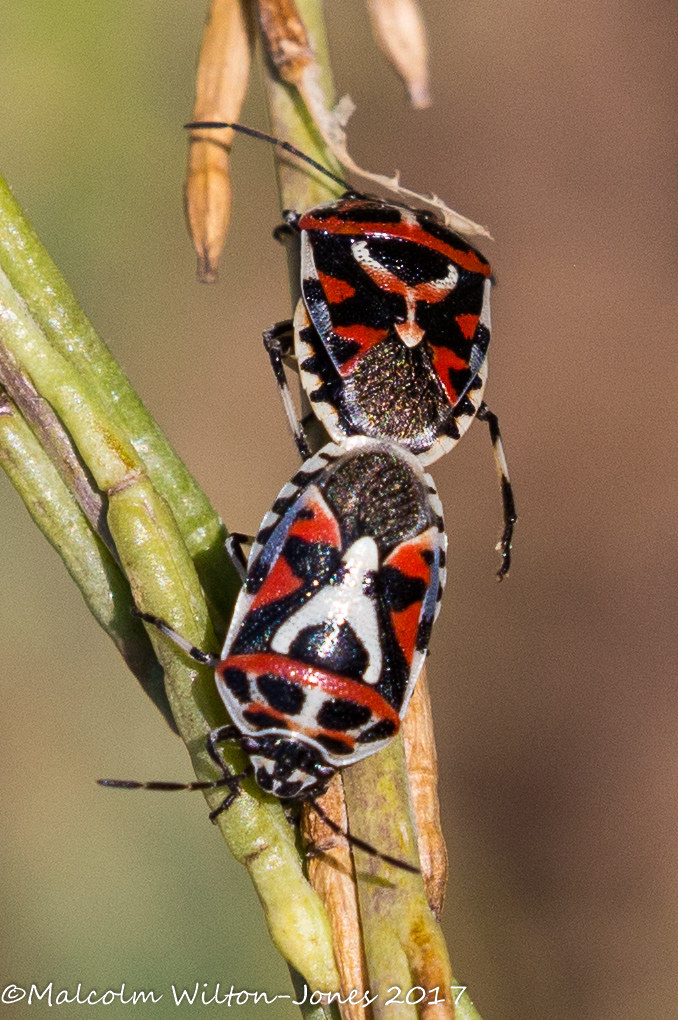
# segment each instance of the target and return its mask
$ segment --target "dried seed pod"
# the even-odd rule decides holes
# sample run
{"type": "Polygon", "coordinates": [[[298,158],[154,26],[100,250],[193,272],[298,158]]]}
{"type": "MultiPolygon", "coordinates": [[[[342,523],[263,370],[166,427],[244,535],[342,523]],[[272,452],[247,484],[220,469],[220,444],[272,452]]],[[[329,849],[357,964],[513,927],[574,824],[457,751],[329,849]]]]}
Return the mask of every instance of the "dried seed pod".
{"type": "Polygon", "coordinates": [[[418,680],[403,723],[403,736],[412,804],[417,823],[419,857],[428,901],[436,918],[440,917],[443,909],[448,876],[448,855],[440,825],[440,813],[437,789],[438,778],[437,757],[434,739],[431,706],[425,669],[418,680]]]}
{"type": "MultiPolygon", "coordinates": [[[[246,5],[240,0],[212,0],[199,58],[193,121],[237,121],[246,94],[250,70],[253,33],[246,5]]],[[[234,133],[228,129],[207,131],[193,130],[190,135],[185,201],[188,226],[198,257],[197,277],[200,281],[210,283],[216,281],[219,259],[229,225],[231,205],[231,188],[229,170],[229,151],[234,133]]]]}
{"type": "Polygon", "coordinates": [[[213,283],[217,280],[219,259],[226,237],[230,220],[232,194],[229,170],[229,153],[225,147],[205,139],[192,139],[189,148],[187,177],[185,191],[185,209],[189,229],[197,254],[197,277],[200,283],[213,283]]]}
{"type": "Polygon", "coordinates": [[[424,23],[417,0],[368,0],[368,7],[376,41],[403,79],[408,89],[412,106],[418,109],[429,107],[431,101],[429,90],[428,50],[424,23]]]}
{"type": "Polygon", "coordinates": [[[260,26],[267,53],[281,78],[290,84],[297,85],[304,68],[315,60],[305,25],[298,11],[294,0],[257,0],[257,8],[260,26]]]}

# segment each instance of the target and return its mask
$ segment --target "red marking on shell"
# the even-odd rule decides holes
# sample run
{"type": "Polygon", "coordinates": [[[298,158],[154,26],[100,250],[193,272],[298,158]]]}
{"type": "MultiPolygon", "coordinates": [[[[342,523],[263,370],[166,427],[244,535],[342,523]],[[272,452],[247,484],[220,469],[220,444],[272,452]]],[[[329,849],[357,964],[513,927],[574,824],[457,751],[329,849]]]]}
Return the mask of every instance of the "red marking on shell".
{"type": "MultiPolygon", "coordinates": [[[[435,530],[430,528],[427,532],[397,546],[387,558],[384,563],[396,568],[409,577],[421,580],[429,587],[431,581],[431,567],[424,557],[424,552],[433,552],[435,544],[435,530]]],[[[422,603],[418,601],[398,612],[391,610],[391,617],[398,642],[409,665],[411,664],[415,649],[422,608],[422,603]]]]}
{"type": "Polygon", "coordinates": [[[472,340],[475,334],[478,324],[479,318],[477,315],[469,314],[463,314],[456,317],[456,321],[459,326],[462,333],[467,340],[472,340]]]}
{"type": "Polygon", "coordinates": [[[371,348],[386,338],[389,330],[369,327],[358,324],[348,326],[341,326],[333,327],[333,332],[341,338],[354,341],[360,345],[360,350],[346,360],[339,368],[341,375],[345,376],[351,373],[357,361],[371,348]]]}
{"type": "Polygon", "coordinates": [[[452,405],[456,404],[458,399],[458,394],[450,380],[449,369],[458,370],[463,370],[468,368],[469,364],[468,360],[461,358],[454,352],[449,349],[438,345],[431,347],[434,368],[445,388],[449,396],[452,405]]]}
{"type": "Polygon", "coordinates": [[[408,240],[439,252],[464,269],[489,277],[491,273],[491,267],[479,258],[477,253],[470,249],[459,249],[434,236],[416,222],[403,221],[396,223],[365,222],[345,220],[331,215],[324,218],[311,210],[300,218],[299,225],[301,230],[316,230],[327,233],[356,236],[379,236],[408,240]]]}
{"type": "Polygon", "coordinates": [[[318,277],[327,299],[330,304],[337,304],[346,300],[355,294],[355,288],[349,283],[343,280],[318,271],[318,277]]]}
{"type": "Polygon", "coordinates": [[[409,308],[411,305],[413,310],[417,301],[425,301],[436,304],[446,298],[456,285],[456,280],[453,282],[434,280],[413,285],[409,285],[394,273],[383,266],[371,263],[367,260],[356,257],[361,267],[380,288],[390,293],[396,293],[405,297],[409,308]]]}
{"type": "Polygon", "coordinates": [[[397,640],[402,650],[407,663],[411,666],[415,648],[421,613],[421,603],[415,603],[404,610],[391,613],[394,628],[397,640]]]}
{"type": "Polygon", "coordinates": [[[250,612],[293,593],[303,585],[303,581],[294,574],[288,562],[284,556],[279,556],[261,586],[249,608],[250,612]]]}
{"type": "Polygon", "coordinates": [[[222,674],[231,667],[256,676],[268,673],[307,687],[318,687],[330,697],[344,699],[368,708],[380,719],[389,719],[399,729],[399,717],[397,712],[378,692],[368,685],[311,665],[271,652],[262,652],[231,655],[219,665],[218,672],[222,674]]]}
{"type": "Polygon", "coordinates": [[[395,567],[407,576],[424,581],[428,586],[430,582],[431,573],[430,566],[422,554],[426,552],[433,552],[434,542],[430,530],[398,545],[384,561],[386,565],[395,567]]]}
{"type": "Polygon", "coordinates": [[[416,347],[424,339],[424,331],[415,321],[417,302],[426,302],[434,305],[444,300],[455,288],[458,278],[456,267],[452,265],[448,266],[448,272],[445,277],[416,284],[409,284],[371,255],[365,241],[353,242],[352,249],[354,257],[362,269],[378,287],[388,293],[394,293],[404,297],[406,306],[406,321],[402,323],[395,323],[395,328],[402,341],[409,347],[416,347]]]}
{"type": "Polygon", "coordinates": [[[290,535],[311,542],[324,542],[335,548],[341,548],[341,535],[338,522],[319,494],[307,493],[302,502],[303,509],[312,513],[311,517],[296,517],[288,533],[290,535]]]}

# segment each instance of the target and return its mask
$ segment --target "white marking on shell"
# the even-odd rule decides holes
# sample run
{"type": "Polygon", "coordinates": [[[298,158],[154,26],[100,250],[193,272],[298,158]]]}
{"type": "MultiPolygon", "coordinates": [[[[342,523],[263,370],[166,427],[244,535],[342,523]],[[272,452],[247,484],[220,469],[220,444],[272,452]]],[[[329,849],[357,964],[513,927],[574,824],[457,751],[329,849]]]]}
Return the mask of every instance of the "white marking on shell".
{"type": "MultiPolygon", "coordinates": [[[[294,318],[295,352],[301,381],[304,389],[309,395],[322,386],[322,380],[317,374],[308,371],[302,367],[305,362],[314,355],[313,349],[303,338],[303,331],[307,328],[313,328],[306,308],[301,298],[297,305],[294,318]]],[[[345,435],[338,423],[338,414],[336,409],[330,402],[313,400],[312,405],[314,414],[318,417],[327,430],[332,439],[340,443],[345,439],[345,435]]]]}
{"type": "MultiPolygon", "coordinates": [[[[353,256],[372,280],[379,286],[389,290],[388,281],[397,281],[399,287],[403,289],[407,312],[406,323],[394,324],[396,331],[405,345],[411,348],[416,347],[424,338],[424,330],[415,322],[416,300],[432,300],[423,296],[423,289],[434,292],[442,298],[456,286],[458,279],[458,271],[454,263],[449,263],[447,273],[444,277],[416,285],[408,285],[403,280],[373,257],[369,251],[367,239],[352,242],[351,248],[353,256]]],[[[400,294],[400,289],[395,291],[400,294]]]]}
{"type": "Polygon", "coordinates": [[[485,278],[484,285],[483,302],[481,312],[479,319],[479,323],[491,331],[490,299],[492,284],[490,278],[485,278]]]}
{"type": "Polygon", "coordinates": [[[370,536],[364,536],[353,543],[341,559],[346,569],[340,584],[323,586],[308,602],[288,618],[277,631],[271,643],[271,648],[278,653],[286,655],[300,632],[305,628],[330,624],[328,632],[319,650],[329,656],[343,624],[349,624],[365,648],[368,654],[368,665],[362,678],[364,682],[374,685],[379,681],[382,668],[382,656],[379,641],[379,626],[374,601],[364,592],[366,573],[378,570],[378,550],[375,540],[370,536]]]}
{"type": "Polygon", "coordinates": [[[313,254],[313,250],[308,231],[301,231],[301,267],[303,279],[307,279],[318,280],[318,274],[313,254]]]}

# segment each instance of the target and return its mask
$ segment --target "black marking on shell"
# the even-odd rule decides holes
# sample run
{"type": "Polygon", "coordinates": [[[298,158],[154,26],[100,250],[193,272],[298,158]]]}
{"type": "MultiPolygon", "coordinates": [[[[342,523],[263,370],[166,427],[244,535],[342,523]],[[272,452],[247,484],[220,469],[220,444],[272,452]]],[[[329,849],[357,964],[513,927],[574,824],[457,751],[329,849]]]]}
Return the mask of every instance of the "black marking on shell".
{"type": "Polygon", "coordinates": [[[283,554],[288,562],[295,576],[308,582],[326,583],[339,569],[341,562],[341,551],[325,542],[311,542],[293,535],[288,537],[283,547],[283,554]]]}
{"type": "Polygon", "coordinates": [[[221,676],[223,681],[236,700],[243,704],[248,704],[251,700],[249,682],[246,673],[239,669],[233,667],[229,667],[221,672],[221,676]]]}
{"type": "Polygon", "coordinates": [[[423,616],[420,621],[417,632],[416,645],[416,651],[421,652],[426,650],[429,644],[434,620],[434,616],[423,616]]]}
{"type": "Polygon", "coordinates": [[[352,748],[341,740],[333,738],[323,734],[316,736],[316,741],[329,752],[336,755],[350,755],[352,752],[352,748]]]}
{"type": "Polygon", "coordinates": [[[422,579],[409,577],[397,568],[386,564],[379,573],[379,581],[385,602],[393,612],[400,612],[406,609],[415,602],[423,602],[427,589],[427,585],[422,579]]]}
{"type": "Polygon", "coordinates": [[[267,729],[274,728],[283,730],[288,729],[287,723],[283,720],[273,718],[269,713],[255,708],[250,708],[243,711],[243,716],[247,723],[256,729],[267,729]]]}
{"type": "Polygon", "coordinates": [[[393,721],[388,719],[383,719],[359,735],[356,739],[356,743],[369,743],[379,741],[390,738],[395,733],[397,728],[393,721]]]}
{"type": "Polygon", "coordinates": [[[287,715],[294,716],[302,710],[306,697],[303,687],[299,684],[273,674],[264,674],[257,677],[256,684],[259,691],[272,708],[287,715]]]}
{"type": "Polygon", "coordinates": [[[345,731],[357,728],[368,722],[372,715],[371,710],[367,707],[345,699],[328,699],[322,706],[317,717],[318,724],[326,729],[337,731],[345,731]]]}
{"type": "Polygon", "coordinates": [[[369,655],[348,623],[343,623],[338,627],[329,622],[302,629],[290,647],[289,656],[311,665],[315,665],[355,680],[361,679],[369,663],[369,655]]]}

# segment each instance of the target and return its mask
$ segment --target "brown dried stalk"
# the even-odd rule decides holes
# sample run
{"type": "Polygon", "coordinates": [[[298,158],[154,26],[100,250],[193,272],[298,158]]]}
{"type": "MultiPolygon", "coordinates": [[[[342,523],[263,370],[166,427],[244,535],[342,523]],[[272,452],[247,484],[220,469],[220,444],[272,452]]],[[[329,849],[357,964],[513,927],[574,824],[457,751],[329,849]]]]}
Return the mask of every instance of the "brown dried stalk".
{"type": "Polygon", "coordinates": [[[403,723],[403,737],[412,804],[417,824],[419,858],[428,901],[436,918],[440,919],[443,909],[448,877],[448,855],[440,824],[440,810],[438,794],[438,770],[429,687],[425,668],[418,680],[403,723]]]}
{"type": "Polygon", "coordinates": [[[257,0],[256,4],[260,26],[267,53],[280,77],[290,84],[296,84],[305,67],[314,62],[314,57],[307,31],[293,0],[257,0]]]}
{"type": "MultiPolygon", "coordinates": [[[[348,999],[353,992],[353,1000],[340,1005],[342,1020],[366,1020],[365,1008],[358,1003],[367,988],[366,968],[362,944],[352,855],[346,840],[338,836],[309,806],[304,809],[302,820],[302,832],[309,849],[307,868],[309,882],[320,896],[327,910],[332,930],[334,953],[340,977],[342,997],[348,999]]],[[[348,828],[348,819],[341,776],[336,774],[327,792],[320,800],[321,806],[328,816],[345,832],[348,828]]]]}

